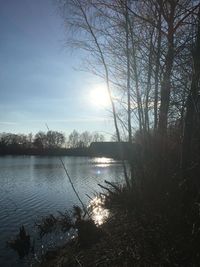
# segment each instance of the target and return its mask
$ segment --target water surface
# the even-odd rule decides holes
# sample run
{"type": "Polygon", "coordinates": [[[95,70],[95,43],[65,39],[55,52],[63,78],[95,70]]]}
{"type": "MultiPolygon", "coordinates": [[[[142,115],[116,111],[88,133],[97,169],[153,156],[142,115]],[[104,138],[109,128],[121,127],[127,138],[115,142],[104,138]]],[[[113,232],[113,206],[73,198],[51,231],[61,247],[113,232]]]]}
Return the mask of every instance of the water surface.
{"type": "MultiPolygon", "coordinates": [[[[71,209],[74,204],[79,204],[66,175],[61,163],[57,157],[21,156],[5,156],[0,158],[0,248],[0,266],[4,267],[19,266],[25,266],[25,261],[19,260],[15,252],[6,247],[6,241],[18,233],[19,226],[24,225],[31,233],[35,231],[34,224],[40,218],[49,214],[56,214],[58,210],[63,211],[71,209]]],[[[70,175],[74,185],[78,192],[83,202],[87,204],[89,200],[86,194],[91,196],[100,190],[98,183],[103,183],[104,180],[120,182],[123,175],[121,162],[106,158],[67,157],[62,157],[64,162],[70,175]]]]}

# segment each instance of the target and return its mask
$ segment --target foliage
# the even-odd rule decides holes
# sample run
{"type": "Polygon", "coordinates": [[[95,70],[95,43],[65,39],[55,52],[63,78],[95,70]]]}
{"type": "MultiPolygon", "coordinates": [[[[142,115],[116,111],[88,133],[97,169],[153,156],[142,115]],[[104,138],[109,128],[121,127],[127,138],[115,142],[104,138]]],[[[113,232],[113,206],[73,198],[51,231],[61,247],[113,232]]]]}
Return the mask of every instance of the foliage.
{"type": "Polygon", "coordinates": [[[73,225],[72,219],[68,213],[67,212],[63,213],[59,212],[59,216],[55,217],[55,216],[51,214],[41,219],[39,223],[36,223],[37,229],[38,227],[40,237],[44,237],[43,236],[52,232],[59,228],[64,232],[68,231],[73,225]]]}
{"type": "Polygon", "coordinates": [[[103,135],[97,132],[91,132],[85,131],[81,133],[73,129],[73,132],[69,134],[69,138],[66,138],[65,134],[57,131],[48,131],[46,132],[40,131],[34,135],[30,133],[26,135],[24,134],[0,133],[0,153],[3,154],[33,154],[41,153],[45,151],[56,151],[60,149],[60,152],[64,147],[73,148],[86,148],[90,146],[91,142],[95,142],[104,141],[105,139],[103,135]]]}
{"type": "Polygon", "coordinates": [[[68,142],[68,147],[71,148],[89,147],[89,145],[93,142],[101,142],[105,140],[104,136],[101,134],[97,132],[93,132],[91,133],[87,131],[80,133],[75,130],[73,130],[73,132],[69,135],[68,142]]]}
{"type": "Polygon", "coordinates": [[[102,234],[100,229],[98,229],[93,220],[87,217],[79,206],[74,206],[73,209],[71,216],[68,212],[65,213],[59,212],[59,215],[55,217],[51,214],[48,216],[43,218],[40,222],[36,223],[36,225],[39,231],[40,237],[42,237],[47,234],[49,234],[54,231],[59,229],[64,232],[68,232],[71,227],[72,228],[77,231],[78,237],[78,241],[81,246],[90,246],[94,243],[98,241],[102,234]]]}
{"type": "Polygon", "coordinates": [[[34,250],[33,246],[31,249],[31,243],[30,236],[31,235],[28,235],[23,225],[22,225],[19,230],[19,233],[15,240],[8,241],[8,243],[9,247],[16,251],[18,254],[20,258],[22,258],[27,255],[29,254],[30,250],[34,250]]]}
{"type": "Polygon", "coordinates": [[[49,131],[46,133],[42,132],[38,132],[35,136],[34,140],[34,144],[36,147],[46,149],[46,148],[51,149],[61,147],[65,144],[65,138],[64,134],[61,133],[56,131],[49,131]]]}

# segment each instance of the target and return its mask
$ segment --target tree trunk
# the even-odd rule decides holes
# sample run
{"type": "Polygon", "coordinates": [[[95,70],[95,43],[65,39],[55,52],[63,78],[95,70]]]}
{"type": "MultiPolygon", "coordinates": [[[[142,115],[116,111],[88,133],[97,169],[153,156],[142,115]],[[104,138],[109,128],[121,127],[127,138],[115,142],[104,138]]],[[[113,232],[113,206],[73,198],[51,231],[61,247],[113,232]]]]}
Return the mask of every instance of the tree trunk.
{"type": "Polygon", "coordinates": [[[133,24],[132,26],[130,21],[129,20],[130,34],[131,41],[132,55],[132,59],[131,64],[133,76],[133,79],[135,82],[136,97],[137,101],[137,108],[139,123],[139,128],[141,134],[143,132],[144,124],[144,117],[142,104],[141,97],[139,89],[139,83],[138,74],[137,65],[136,54],[134,41],[133,30],[133,24]]]}
{"type": "Polygon", "coordinates": [[[193,136],[197,129],[197,127],[200,127],[199,123],[195,123],[195,119],[197,116],[197,104],[199,91],[200,77],[200,23],[200,9],[199,7],[198,20],[198,28],[197,33],[196,44],[193,53],[193,74],[192,78],[191,89],[187,99],[186,106],[186,114],[184,124],[184,130],[182,148],[182,161],[181,165],[183,170],[187,170],[190,165],[192,160],[193,142],[193,136]]]}
{"type": "Polygon", "coordinates": [[[129,43],[129,22],[128,5],[128,1],[126,1],[125,4],[125,14],[126,24],[125,25],[126,29],[126,48],[127,66],[127,104],[128,108],[127,112],[128,118],[128,138],[130,145],[132,142],[132,135],[131,118],[131,105],[130,88],[130,74],[131,76],[130,69],[130,60],[129,43]]]}
{"type": "Polygon", "coordinates": [[[152,64],[153,48],[153,30],[151,33],[150,45],[149,48],[148,62],[148,66],[147,83],[146,91],[145,106],[145,132],[148,133],[149,133],[149,101],[149,96],[151,89],[151,85],[152,69],[152,64]]]}
{"type": "Polygon", "coordinates": [[[158,128],[161,135],[161,136],[165,136],[167,131],[168,116],[169,104],[170,103],[171,79],[172,70],[174,58],[174,30],[173,26],[174,18],[174,7],[172,7],[170,18],[168,24],[168,37],[167,35],[168,43],[168,49],[166,57],[165,68],[165,72],[163,76],[163,80],[161,86],[161,100],[159,116],[159,123],[158,128]]]}
{"type": "Polygon", "coordinates": [[[159,9],[158,27],[158,32],[157,49],[156,60],[155,77],[155,88],[154,105],[154,130],[158,129],[157,128],[158,120],[158,95],[159,77],[160,63],[161,45],[161,13],[159,9]]]}

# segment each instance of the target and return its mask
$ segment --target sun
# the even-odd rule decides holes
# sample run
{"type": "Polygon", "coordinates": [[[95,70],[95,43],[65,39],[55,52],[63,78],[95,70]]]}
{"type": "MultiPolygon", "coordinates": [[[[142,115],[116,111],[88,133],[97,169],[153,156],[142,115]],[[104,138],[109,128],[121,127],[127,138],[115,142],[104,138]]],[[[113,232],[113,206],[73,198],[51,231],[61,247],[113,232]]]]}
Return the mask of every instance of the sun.
{"type": "Polygon", "coordinates": [[[101,107],[105,107],[109,105],[110,103],[109,96],[107,90],[103,86],[99,86],[97,87],[96,87],[90,91],[89,98],[91,103],[96,106],[101,107]]]}

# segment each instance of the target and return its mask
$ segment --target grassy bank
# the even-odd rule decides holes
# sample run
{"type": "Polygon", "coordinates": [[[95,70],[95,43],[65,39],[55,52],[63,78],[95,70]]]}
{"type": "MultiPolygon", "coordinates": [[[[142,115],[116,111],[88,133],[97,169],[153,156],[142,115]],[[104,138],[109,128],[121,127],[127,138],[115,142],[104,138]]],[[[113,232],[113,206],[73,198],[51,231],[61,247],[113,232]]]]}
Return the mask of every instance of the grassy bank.
{"type": "Polygon", "coordinates": [[[200,261],[199,252],[200,237],[199,234],[199,210],[195,208],[196,204],[185,213],[185,207],[178,209],[179,203],[175,202],[170,207],[170,201],[165,201],[165,203],[157,203],[156,206],[154,201],[142,202],[125,188],[122,188],[120,192],[115,190],[107,195],[104,208],[108,208],[110,212],[110,216],[105,223],[98,227],[100,233],[89,226],[82,229],[84,233],[85,242],[81,237],[81,230],[79,236],[64,246],[48,252],[44,257],[39,267],[70,266],[126,266],[199,266],[200,261]],[[98,233],[98,238],[91,237],[98,233]]]}

